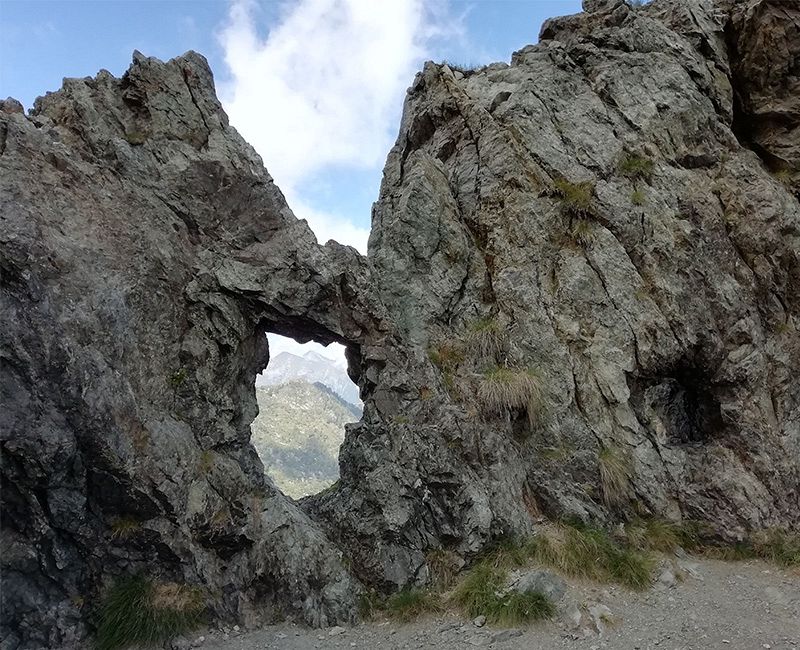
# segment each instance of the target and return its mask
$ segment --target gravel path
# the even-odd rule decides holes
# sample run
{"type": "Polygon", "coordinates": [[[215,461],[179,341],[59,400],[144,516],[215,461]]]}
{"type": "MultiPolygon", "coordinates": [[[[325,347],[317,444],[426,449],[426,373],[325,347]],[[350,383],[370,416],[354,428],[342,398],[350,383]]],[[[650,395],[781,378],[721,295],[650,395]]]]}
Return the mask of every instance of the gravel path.
{"type": "Polygon", "coordinates": [[[729,563],[707,560],[686,559],[663,573],[653,589],[644,593],[635,593],[616,587],[573,583],[559,606],[559,619],[521,629],[479,627],[451,613],[405,625],[382,620],[345,629],[313,630],[286,623],[246,633],[217,631],[206,636],[201,648],[220,650],[294,650],[347,648],[393,650],[424,648],[455,650],[484,647],[502,650],[548,650],[552,648],[642,650],[771,650],[800,650],[800,571],[782,569],[756,561],[729,563]],[[581,623],[576,622],[579,610],[585,611],[581,623]]]}

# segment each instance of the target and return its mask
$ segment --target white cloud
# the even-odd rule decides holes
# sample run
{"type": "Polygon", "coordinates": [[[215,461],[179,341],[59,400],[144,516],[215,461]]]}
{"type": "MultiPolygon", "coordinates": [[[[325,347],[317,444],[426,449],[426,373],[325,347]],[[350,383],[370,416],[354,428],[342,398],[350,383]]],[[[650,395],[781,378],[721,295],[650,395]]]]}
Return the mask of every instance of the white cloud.
{"type": "Polygon", "coordinates": [[[357,224],[366,223],[369,215],[355,215],[345,218],[311,209],[309,198],[303,194],[303,181],[328,167],[381,168],[395,136],[404,93],[428,53],[432,38],[443,36],[445,23],[451,31],[454,24],[441,9],[443,5],[424,0],[301,0],[282,6],[277,18],[264,38],[259,33],[259,5],[253,0],[234,0],[220,38],[232,79],[221,86],[221,94],[232,123],[261,155],[277,184],[281,187],[297,216],[308,220],[321,242],[331,237],[365,250],[367,229],[357,224]]]}

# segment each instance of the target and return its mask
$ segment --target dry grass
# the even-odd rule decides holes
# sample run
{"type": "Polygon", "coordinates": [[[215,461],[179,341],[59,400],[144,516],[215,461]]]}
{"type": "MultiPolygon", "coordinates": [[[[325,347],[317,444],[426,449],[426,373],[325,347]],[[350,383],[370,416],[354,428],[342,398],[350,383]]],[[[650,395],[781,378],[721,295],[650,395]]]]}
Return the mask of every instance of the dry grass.
{"type": "Polygon", "coordinates": [[[464,338],[466,346],[477,354],[481,359],[495,360],[502,351],[505,343],[505,333],[494,318],[483,318],[469,324],[464,338]]]}
{"type": "Polygon", "coordinates": [[[651,554],[616,541],[603,529],[584,526],[557,525],[544,529],[532,539],[529,545],[529,552],[534,559],[567,575],[604,582],[615,582],[633,589],[644,589],[652,583],[652,572],[655,566],[655,562],[651,554]]]}
{"type": "Polygon", "coordinates": [[[618,448],[602,447],[598,456],[598,464],[603,500],[606,505],[610,507],[621,503],[628,494],[630,462],[626,454],[618,448]]]}
{"type": "Polygon", "coordinates": [[[538,375],[528,369],[523,370],[498,366],[484,373],[479,382],[478,389],[478,398],[488,412],[501,415],[509,415],[515,410],[525,410],[532,425],[536,423],[543,407],[543,395],[542,382],[538,375]]]}
{"type": "Polygon", "coordinates": [[[111,524],[112,539],[126,539],[132,536],[141,529],[141,523],[138,521],[130,517],[121,517],[114,520],[111,524]]]}
{"type": "Polygon", "coordinates": [[[451,551],[440,549],[435,549],[428,552],[426,556],[426,560],[430,575],[430,582],[436,589],[443,590],[449,589],[455,582],[457,576],[462,567],[463,563],[457,555],[451,551]]]}

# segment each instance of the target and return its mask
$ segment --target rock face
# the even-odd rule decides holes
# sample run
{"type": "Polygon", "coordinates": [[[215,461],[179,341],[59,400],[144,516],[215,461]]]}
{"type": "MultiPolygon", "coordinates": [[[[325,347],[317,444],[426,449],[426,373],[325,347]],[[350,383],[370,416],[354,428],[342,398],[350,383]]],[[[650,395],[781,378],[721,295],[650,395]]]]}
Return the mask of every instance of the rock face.
{"type": "Polygon", "coordinates": [[[656,0],[638,10],[612,0],[588,3],[584,14],[547,21],[538,44],[518,51],[510,62],[467,72],[428,63],[409,89],[398,141],[389,154],[366,259],[334,242],[320,247],[305,224],[295,219],[257,157],[227,123],[203,57],[191,53],[166,63],[136,55],[126,76],[66,81],[64,89],[39,100],[28,118],[8,101],[0,114],[0,263],[2,267],[2,481],[3,643],[10,647],[79,646],[92,599],[116,577],[138,571],[205,587],[215,616],[249,622],[293,614],[316,626],[352,619],[362,582],[385,589],[427,580],[426,552],[443,548],[467,558],[499,535],[530,533],[542,515],[611,521],[635,515],[701,519],[731,540],[749,529],[800,525],[800,207],[797,200],[797,33],[800,11],[792,2],[656,0]],[[365,403],[362,421],[347,428],[336,488],[294,504],[266,479],[248,437],[256,409],[253,381],[268,359],[264,331],[347,346],[350,371],[365,403]]]}
{"type": "Polygon", "coordinates": [[[30,118],[14,111],[3,113],[0,151],[2,218],[2,477],[3,647],[78,646],[99,591],[116,577],[137,572],[204,587],[217,616],[257,621],[292,613],[317,626],[352,619],[361,588],[340,561],[341,554],[314,522],[264,478],[262,465],[249,441],[250,424],[257,412],[253,378],[267,364],[265,329],[350,344],[356,372],[363,330],[380,339],[384,326],[366,304],[370,294],[360,283],[366,263],[353,250],[336,245],[320,247],[308,227],[293,216],[256,155],[228,125],[204,58],[192,53],[165,63],[138,55],[122,80],[102,71],[95,79],[68,80],[62,90],[38,100],[30,118]]]}

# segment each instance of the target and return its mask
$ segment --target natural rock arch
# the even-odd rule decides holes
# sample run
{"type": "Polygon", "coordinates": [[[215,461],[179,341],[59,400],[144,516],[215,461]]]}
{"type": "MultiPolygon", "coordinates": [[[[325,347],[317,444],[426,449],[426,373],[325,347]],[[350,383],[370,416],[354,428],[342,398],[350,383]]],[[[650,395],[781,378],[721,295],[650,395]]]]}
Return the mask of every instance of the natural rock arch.
{"type": "Polygon", "coordinates": [[[216,616],[255,622],[293,613],[314,626],[353,619],[364,584],[390,589],[428,579],[426,552],[443,547],[468,560],[496,536],[531,533],[540,513],[604,521],[634,514],[703,518],[729,539],[750,528],[798,524],[798,311],[800,208],[791,193],[733,136],[732,85],[759,73],[747,56],[731,75],[724,28],[746,31],[749,14],[694,0],[657,0],[636,11],[610,0],[581,15],[547,21],[540,44],[524,48],[506,63],[466,72],[428,63],[409,90],[398,140],[388,159],[366,258],[335,242],[320,247],[305,223],[295,219],[255,153],[226,122],[206,62],[193,52],[165,63],[136,54],[127,75],[66,80],[63,90],[40,99],[30,117],[9,100],[0,111],[2,418],[4,637],[28,647],[82,644],[89,602],[117,576],[141,570],[207,588],[216,616]],[[364,418],[346,434],[339,487],[294,505],[270,484],[248,439],[255,410],[252,381],[265,362],[264,329],[344,343],[365,401],[364,418]],[[474,397],[489,360],[463,344],[487,318],[502,329],[505,362],[538,371],[548,397],[547,417],[525,438],[508,419],[485,412],[474,397]],[[655,376],[695,390],[698,377],[672,372],[697,350],[726,431],[697,447],[671,443],[641,412],[641,386],[655,376]],[[619,447],[630,461],[628,493],[612,506],[600,496],[600,451],[619,447]],[[619,159],[634,153],[653,163],[647,180],[619,173],[619,159]],[[565,199],[567,189],[585,181],[594,186],[578,215],[565,199]],[[644,207],[630,200],[634,188],[645,191],[644,207]],[[442,343],[459,344],[460,354],[443,355],[442,343]]]}

